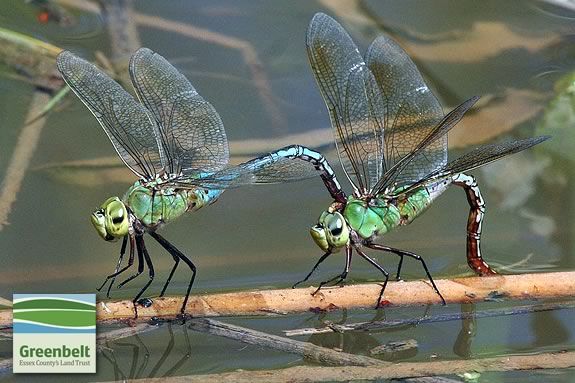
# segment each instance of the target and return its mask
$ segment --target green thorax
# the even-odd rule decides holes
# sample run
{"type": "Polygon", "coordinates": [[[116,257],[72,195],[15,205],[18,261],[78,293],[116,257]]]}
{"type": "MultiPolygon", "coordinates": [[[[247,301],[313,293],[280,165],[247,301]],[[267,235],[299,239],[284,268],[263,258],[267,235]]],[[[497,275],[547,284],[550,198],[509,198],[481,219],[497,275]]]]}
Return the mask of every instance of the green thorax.
{"type": "Polygon", "coordinates": [[[199,209],[207,204],[214,202],[219,194],[215,195],[212,193],[203,189],[176,189],[172,187],[159,187],[162,182],[154,181],[144,183],[137,181],[126,193],[123,198],[123,202],[127,205],[136,218],[140,220],[145,226],[155,226],[162,223],[166,223],[178,217],[188,211],[194,211],[199,209]]]}
{"type": "Polygon", "coordinates": [[[381,198],[379,197],[373,198],[368,202],[363,199],[350,196],[343,213],[346,220],[353,230],[357,232],[359,236],[365,239],[384,234],[401,225],[407,225],[427,208],[430,204],[432,200],[426,188],[421,187],[400,196],[398,199],[381,198]]]}

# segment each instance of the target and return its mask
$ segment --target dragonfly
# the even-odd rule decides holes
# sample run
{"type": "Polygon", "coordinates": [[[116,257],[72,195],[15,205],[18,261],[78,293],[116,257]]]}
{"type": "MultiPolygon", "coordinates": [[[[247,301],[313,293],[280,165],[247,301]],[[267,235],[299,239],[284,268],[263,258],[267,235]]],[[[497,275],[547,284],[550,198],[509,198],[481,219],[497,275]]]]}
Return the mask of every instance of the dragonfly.
{"type": "Polygon", "coordinates": [[[470,208],[467,226],[467,263],[476,274],[483,275],[497,274],[483,258],[480,249],[480,240],[485,209],[485,203],[474,177],[465,173],[478,167],[533,146],[549,138],[544,136],[483,145],[454,160],[447,161],[447,134],[476,102],[479,97],[472,97],[445,115],[441,105],[425,82],[416,66],[404,50],[391,37],[381,36],[374,40],[363,58],[349,35],[341,25],[328,15],[318,13],[312,19],[307,31],[306,42],[309,61],[329,113],[340,161],[346,176],[353,188],[353,193],[347,197],[343,191],[320,216],[318,222],[310,231],[312,238],[324,253],[304,279],[296,283],[293,287],[308,280],[321,263],[332,254],[345,248],[345,266],[343,272],[330,279],[320,283],[314,294],[326,285],[343,283],[348,275],[354,252],[383,274],[384,280],[377,302],[379,308],[389,277],[388,271],[367,255],[364,249],[388,252],[400,256],[396,277],[399,281],[404,256],[420,262],[433,288],[445,305],[445,300],[439,291],[423,258],[415,253],[375,243],[376,238],[398,227],[407,225],[422,213],[452,184],[464,188],[470,208]]]}
{"type": "Polygon", "coordinates": [[[133,266],[137,256],[137,271],[119,284],[118,289],[148,269],[148,280],[132,301],[137,318],[137,303],[144,305],[150,300],[139,300],[155,278],[154,265],[144,243],[144,235],[148,234],[172,256],[174,263],[159,296],[163,296],[180,262],[185,263],[192,273],[181,309],[183,315],[196,276],[197,268],[193,261],[157,232],[161,227],[187,212],[193,212],[216,201],[226,189],[251,184],[294,181],[319,175],[337,199],[341,189],[334,173],[326,159],[317,152],[299,145],[288,146],[236,166],[228,166],[229,150],[223,122],[213,106],[201,97],[188,80],[162,56],[147,48],[141,48],[130,59],[129,72],[138,100],[105,73],[92,64],[68,51],[63,51],[57,58],[57,68],[67,84],[97,119],[122,161],[138,178],[121,199],[116,196],[109,198],[91,214],[91,221],[97,232],[104,240],[112,242],[122,240],[119,258],[114,272],[107,276],[99,291],[109,282],[107,297],[117,277],[133,266]],[[127,265],[121,266],[129,245],[127,265]]]}

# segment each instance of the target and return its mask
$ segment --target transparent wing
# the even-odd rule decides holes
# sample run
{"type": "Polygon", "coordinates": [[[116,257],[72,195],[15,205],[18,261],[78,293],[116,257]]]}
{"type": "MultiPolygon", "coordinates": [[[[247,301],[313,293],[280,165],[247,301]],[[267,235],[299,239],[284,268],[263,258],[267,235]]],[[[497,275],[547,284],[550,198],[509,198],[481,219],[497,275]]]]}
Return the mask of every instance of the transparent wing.
{"type": "MultiPolygon", "coordinates": [[[[475,96],[461,104],[445,116],[409,153],[397,161],[384,175],[375,188],[375,195],[385,191],[388,186],[392,186],[392,189],[406,184],[396,181],[405,174],[405,168],[413,169],[413,163],[423,163],[430,157],[434,156],[434,151],[429,148],[434,148],[438,140],[442,140],[453,127],[462,119],[464,115],[480,98],[475,96]]],[[[445,165],[436,168],[432,171],[424,174],[417,179],[409,181],[409,184],[416,182],[429,174],[435,173],[445,165]]],[[[444,151],[442,148],[436,150],[444,151]]]]}
{"type": "MultiPolygon", "coordinates": [[[[388,170],[413,151],[431,132],[443,118],[443,111],[439,102],[425,83],[415,64],[403,49],[393,40],[385,35],[375,39],[366,52],[365,59],[367,65],[372,72],[379,86],[385,107],[385,160],[388,170]]],[[[425,148],[425,152],[411,160],[393,180],[400,186],[417,180],[443,166],[447,161],[447,134],[439,137],[425,148]]]]}
{"type": "MultiPolygon", "coordinates": [[[[264,184],[290,182],[325,175],[331,179],[335,179],[333,172],[326,160],[319,153],[304,147],[293,145],[275,151],[241,164],[212,173],[202,173],[192,177],[181,176],[171,183],[179,187],[186,187],[186,185],[197,186],[210,189],[225,189],[238,187],[244,185],[266,183],[264,184]]],[[[334,184],[339,186],[336,179],[334,184]]]]}
{"type": "Polygon", "coordinates": [[[354,158],[359,159],[354,164],[354,176],[359,180],[362,194],[370,193],[373,186],[375,186],[386,170],[383,158],[384,148],[383,103],[379,89],[372,74],[366,66],[362,64],[353,70],[348,77],[345,93],[345,103],[343,113],[343,123],[338,130],[344,133],[340,136],[340,140],[352,153],[354,158]]]}
{"type": "Polygon", "coordinates": [[[539,136],[521,140],[490,144],[481,146],[450,162],[432,176],[439,177],[465,172],[497,160],[509,155],[522,151],[540,143],[550,138],[550,136],[539,136]]]}
{"type": "Polygon", "coordinates": [[[343,27],[330,17],[319,12],[313,17],[307,32],[306,41],[308,56],[315,77],[329,111],[339,157],[348,178],[358,192],[369,190],[373,180],[382,174],[384,155],[381,143],[383,135],[383,126],[374,122],[373,118],[381,113],[381,106],[372,103],[368,105],[369,97],[374,97],[373,92],[377,93],[377,88],[370,88],[371,80],[365,70],[360,69],[366,66],[356,46],[343,27]],[[369,118],[370,108],[378,110],[369,118]],[[354,81],[361,81],[356,85],[354,81]]]}
{"type": "Polygon", "coordinates": [[[166,155],[166,172],[173,174],[183,173],[188,174],[199,169],[209,172],[219,170],[227,166],[229,155],[228,144],[222,121],[213,106],[202,98],[184,75],[179,72],[162,56],[146,48],[141,48],[132,57],[130,63],[130,73],[134,87],[141,101],[151,113],[156,123],[160,128],[162,148],[166,155]]]}
{"type": "Polygon", "coordinates": [[[540,143],[550,138],[550,136],[539,136],[521,140],[504,142],[484,145],[480,146],[458,158],[450,162],[441,168],[423,178],[408,189],[412,189],[430,181],[469,171],[507,156],[522,151],[540,143]]]}
{"type": "Polygon", "coordinates": [[[108,136],[119,156],[130,169],[141,178],[152,179],[164,169],[164,155],[158,143],[160,133],[157,126],[151,121],[145,108],[138,102],[116,82],[92,64],[78,57],[67,51],[62,51],[57,58],[57,67],[65,81],[96,118],[108,136]]]}

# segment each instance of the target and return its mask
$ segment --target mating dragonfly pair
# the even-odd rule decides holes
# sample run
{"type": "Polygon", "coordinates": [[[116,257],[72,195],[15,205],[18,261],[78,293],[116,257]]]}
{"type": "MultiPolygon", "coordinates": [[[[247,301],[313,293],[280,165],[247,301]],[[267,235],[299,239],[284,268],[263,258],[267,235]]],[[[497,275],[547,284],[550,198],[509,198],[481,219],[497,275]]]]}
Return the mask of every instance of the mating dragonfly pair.
{"type": "Polygon", "coordinates": [[[414,253],[374,243],[375,238],[412,221],[452,184],[460,186],[465,190],[471,208],[467,228],[467,260],[470,267],[481,276],[495,273],[482,258],[479,245],[482,221],[485,209],[482,197],[474,178],[463,173],[546,140],[546,136],[481,146],[452,161],[447,162],[447,134],[479,98],[474,96],[445,115],[439,102],[428,87],[410,57],[388,36],[376,38],[363,58],[344,28],[328,15],[317,13],[308,27],[306,43],[311,66],[329,111],[340,161],[353,189],[352,195],[346,196],[329,164],[321,154],[299,145],[292,145],[236,166],[228,166],[228,144],[222,121],[212,105],[202,98],[188,80],[161,56],[146,48],[139,49],[131,58],[129,72],[140,103],[113,80],[95,66],[65,51],[58,56],[57,66],[65,81],[99,121],[121,159],[139,178],[122,198],[110,197],[92,214],[92,222],[101,237],[108,241],[123,240],[116,270],[107,277],[100,289],[109,282],[108,295],[115,278],[133,266],[137,254],[138,271],[117,286],[122,286],[148,269],[149,279],[133,300],[136,317],[138,301],[154,279],[154,267],[144,242],[144,235],[149,233],[173,258],[174,264],[159,296],[163,296],[180,261],[186,263],[192,273],[181,310],[183,314],[196,274],[196,266],[186,255],[157,233],[157,229],[181,215],[215,202],[224,190],[248,184],[286,182],[319,175],[334,200],[310,232],[314,240],[324,252],[307,276],[296,285],[307,280],[327,256],[345,248],[345,267],[342,273],[320,284],[316,292],[324,286],[343,282],[348,275],[354,251],[382,273],[384,280],[377,302],[379,306],[389,277],[388,272],[364,253],[363,248],[392,252],[400,257],[397,274],[399,280],[404,256],[414,258],[421,263],[434,289],[445,303],[423,259],[414,253]],[[129,244],[128,265],[121,266],[129,244]]]}

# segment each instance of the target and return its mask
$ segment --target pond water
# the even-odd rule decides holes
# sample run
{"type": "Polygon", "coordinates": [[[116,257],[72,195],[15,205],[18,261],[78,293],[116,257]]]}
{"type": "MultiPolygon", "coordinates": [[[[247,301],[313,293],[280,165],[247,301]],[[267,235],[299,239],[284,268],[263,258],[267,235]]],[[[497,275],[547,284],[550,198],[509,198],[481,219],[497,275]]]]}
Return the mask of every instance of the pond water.
{"type": "MultiPolygon", "coordinates": [[[[304,31],[315,12],[332,14],[350,33],[362,51],[381,32],[392,35],[412,57],[447,111],[474,94],[483,98],[450,136],[453,157],[473,145],[508,138],[520,138],[549,133],[554,138],[531,150],[474,171],[487,204],[482,243],[483,255],[496,267],[510,273],[572,270],[574,266],[575,203],[574,182],[575,125],[573,89],[569,90],[575,76],[574,12],[537,1],[498,2],[446,1],[178,1],[141,1],[135,4],[137,31],[141,44],[160,53],[186,75],[204,98],[214,105],[224,122],[234,162],[291,143],[299,143],[323,150],[345,182],[330,138],[329,116],[307,62],[304,31]],[[295,134],[297,142],[287,142],[295,134]]],[[[102,242],[89,222],[91,211],[111,195],[122,195],[136,177],[123,167],[99,124],[75,96],[69,95],[48,117],[5,224],[0,223],[0,297],[10,298],[13,292],[92,292],[115,266],[119,245],[102,242]]],[[[331,201],[319,178],[290,184],[247,187],[225,192],[216,204],[187,215],[162,230],[162,234],[194,260],[199,270],[192,294],[250,289],[285,288],[303,277],[321,254],[307,232],[331,201]]],[[[469,338],[462,335],[462,322],[429,323],[378,332],[316,335],[299,339],[361,355],[388,341],[416,339],[417,351],[394,355],[393,360],[412,361],[446,360],[573,349],[575,313],[572,309],[509,317],[478,319],[469,338]]],[[[176,325],[109,344],[110,352],[99,355],[97,376],[80,376],[75,380],[106,381],[123,377],[204,374],[246,369],[271,369],[306,364],[300,357],[193,332],[176,325]]],[[[434,278],[471,275],[465,261],[465,226],[469,209],[464,194],[457,188],[448,191],[416,222],[380,239],[384,243],[423,255],[434,278]]],[[[45,16],[35,3],[13,0],[0,5],[0,27],[26,34],[93,60],[97,51],[110,58],[114,50],[103,18],[82,2],[62,2],[72,21],[64,26],[45,16]]],[[[18,145],[24,122],[35,88],[5,68],[0,80],[0,179],[4,177],[18,145]]],[[[319,314],[311,313],[274,318],[232,318],[225,321],[279,335],[286,329],[317,326],[324,320],[353,322],[370,321],[377,313],[373,309],[319,314]]],[[[574,381],[573,370],[536,372],[484,373],[480,381],[574,381]]],[[[391,308],[377,314],[392,320],[456,312],[470,307],[449,306],[441,307],[391,308]]],[[[148,246],[159,276],[148,292],[157,295],[171,266],[172,259],[149,239],[148,246]]],[[[360,261],[355,261],[348,282],[378,281],[378,272],[360,261]]],[[[311,284],[342,271],[343,255],[328,258],[311,284]]],[[[130,299],[141,289],[143,279],[113,291],[113,298],[130,299]]],[[[181,294],[190,276],[183,267],[176,274],[168,292],[181,294]]],[[[408,280],[425,277],[418,263],[406,261],[403,277],[408,280]]],[[[0,358],[11,357],[11,342],[0,340],[0,358]]],[[[379,261],[393,270],[396,258],[377,255],[379,261]]],[[[11,376],[9,380],[48,380],[44,377],[11,376]]],[[[476,305],[477,311],[509,304],[491,303],[476,305]]]]}

